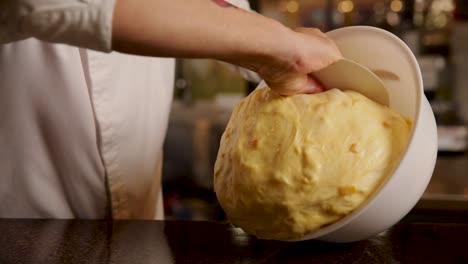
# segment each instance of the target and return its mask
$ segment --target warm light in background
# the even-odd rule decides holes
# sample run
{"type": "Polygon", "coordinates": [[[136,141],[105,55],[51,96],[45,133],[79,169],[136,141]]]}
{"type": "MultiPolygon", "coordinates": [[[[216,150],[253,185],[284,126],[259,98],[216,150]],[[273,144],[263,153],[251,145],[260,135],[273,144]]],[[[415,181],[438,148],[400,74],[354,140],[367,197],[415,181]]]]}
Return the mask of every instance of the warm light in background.
{"type": "Polygon", "coordinates": [[[400,0],[393,0],[392,2],[391,0],[390,9],[394,12],[400,12],[403,8],[403,2],[400,0]]]}
{"type": "Polygon", "coordinates": [[[296,13],[298,11],[299,7],[299,3],[297,1],[291,0],[293,1],[288,1],[286,6],[286,10],[290,13],[296,13]]]}
{"type": "Polygon", "coordinates": [[[353,1],[349,0],[345,0],[338,3],[338,11],[342,13],[348,13],[354,10],[354,5],[353,1]]]}
{"type": "Polygon", "coordinates": [[[447,16],[442,14],[435,17],[433,22],[435,27],[438,28],[443,28],[447,25],[448,21],[448,20],[447,16]]]}
{"type": "Polygon", "coordinates": [[[433,1],[431,6],[430,8],[431,10],[429,11],[437,13],[440,12],[451,12],[455,9],[455,5],[453,2],[453,0],[440,0],[436,1],[433,1]]]}
{"type": "Polygon", "coordinates": [[[398,14],[394,12],[389,12],[386,16],[387,23],[392,26],[395,26],[399,24],[400,22],[400,18],[398,14]]]}

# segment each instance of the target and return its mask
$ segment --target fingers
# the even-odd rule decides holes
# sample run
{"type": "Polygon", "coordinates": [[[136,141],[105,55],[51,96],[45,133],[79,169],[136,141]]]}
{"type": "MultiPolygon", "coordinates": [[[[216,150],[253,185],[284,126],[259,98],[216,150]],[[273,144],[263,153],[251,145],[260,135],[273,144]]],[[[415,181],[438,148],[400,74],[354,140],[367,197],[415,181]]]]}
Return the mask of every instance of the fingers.
{"type": "Polygon", "coordinates": [[[295,32],[310,36],[311,37],[319,38],[323,43],[324,49],[323,48],[323,53],[328,53],[329,58],[333,59],[330,64],[335,61],[343,57],[335,42],[327,35],[320,30],[316,28],[310,28],[300,27],[298,28],[294,29],[295,32]]]}
{"type": "Polygon", "coordinates": [[[288,52],[292,51],[291,56],[287,56],[288,60],[278,60],[282,63],[274,63],[268,67],[262,67],[258,73],[263,77],[270,88],[283,95],[291,95],[299,93],[315,93],[323,91],[323,88],[319,82],[311,77],[310,73],[320,70],[332,64],[342,58],[341,53],[332,39],[318,29],[314,28],[301,28],[294,29],[292,37],[288,38],[289,44],[288,52]]]}
{"type": "Polygon", "coordinates": [[[288,95],[301,94],[299,93],[306,94],[310,94],[322,92],[324,89],[322,85],[318,81],[312,77],[308,75],[302,75],[297,77],[291,78],[286,78],[280,82],[276,81],[272,82],[268,80],[265,80],[268,86],[273,90],[282,95],[288,95]]]}
{"type": "Polygon", "coordinates": [[[294,76],[287,76],[289,77],[284,76],[280,79],[273,80],[265,79],[265,81],[270,88],[278,93],[282,95],[292,95],[296,94],[305,89],[305,86],[307,82],[306,77],[303,75],[298,75],[294,76]]]}
{"type": "Polygon", "coordinates": [[[295,32],[306,34],[320,36],[326,38],[328,38],[328,36],[320,30],[316,28],[310,28],[303,27],[299,27],[294,29],[295,32]]]}
{"type": "Polygon", "coordinates": [[[307,80],[305,85],[304,86],[303,90],[302,90],[298,93],[302,93],[309,94],[318,93],[324,91],[324,89],[322,85],[315,79],[312,77],[308,75],[307,76],[307,80]]]}

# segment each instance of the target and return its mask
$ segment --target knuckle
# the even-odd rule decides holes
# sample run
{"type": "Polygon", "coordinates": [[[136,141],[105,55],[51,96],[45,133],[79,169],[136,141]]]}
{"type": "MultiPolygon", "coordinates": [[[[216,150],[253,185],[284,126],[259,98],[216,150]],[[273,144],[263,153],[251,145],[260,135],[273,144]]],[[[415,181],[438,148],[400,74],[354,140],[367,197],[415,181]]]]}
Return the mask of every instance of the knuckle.
{"type": "Polygon", "coordinates": [[[322,35],[326,35],[320,30],[321,29],[315,28],[299,27],[294,29],[296,30],[294,31],[298,32],[310,34],[322,36],[322,35]]]}

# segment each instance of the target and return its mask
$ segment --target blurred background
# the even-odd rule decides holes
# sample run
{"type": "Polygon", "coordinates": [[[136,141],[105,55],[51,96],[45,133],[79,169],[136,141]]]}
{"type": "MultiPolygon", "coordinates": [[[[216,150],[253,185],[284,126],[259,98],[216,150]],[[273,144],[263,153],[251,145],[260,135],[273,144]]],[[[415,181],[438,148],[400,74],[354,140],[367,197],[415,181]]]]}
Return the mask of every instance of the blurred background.
{"type": "MultiPolygon", "coordinates": [[[[468,211],[468,143],[468,1],[456,0],[384,0],[380,1],[362,0],[250,0],[250,6],[256,11],[281,22],[291,28],[302,26],[320,28],[323,32],[341,27],[355,25],[366,25],[379,27],[394,33],[406,42],[418,59],[423,75],[425,92],[435,113],[438,125],[439,143],[439,155],[433,177],[424,195],[414,210],[430,210],[445,214],[468,211]]],[[[210,60],[177,60],[174,101],[164,148],[164,159],[163,182],[166,219],[205,220],[225,220],[225,215],[217,202],[213,187],[213,168],[217,153],[220,138],[229,118],[234,105],[256,87],[256,81],[247,81],[243,76],[228,65],[210,60]]]]}

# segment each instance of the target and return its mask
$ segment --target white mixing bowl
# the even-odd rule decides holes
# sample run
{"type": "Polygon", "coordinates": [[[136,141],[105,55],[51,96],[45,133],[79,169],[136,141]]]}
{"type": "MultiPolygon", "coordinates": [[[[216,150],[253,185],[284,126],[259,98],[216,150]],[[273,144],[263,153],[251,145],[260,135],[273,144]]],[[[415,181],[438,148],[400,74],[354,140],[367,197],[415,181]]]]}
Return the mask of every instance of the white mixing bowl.
{"type": "Polygon", "coordinates": [[[406,44],[393,34],[379,28],[359,26],[338,29],[327,33],[337,44],[344,57],[359,63],[380,75],[385,84],[389,96],[391,108],[413,119],[413,126],[408,146],[395,170],[364,204],[347,216],[336,222],[311,233],[298,240],[316,239],[333,242],[350,242],[365,239],[378,234],[395,224],[405,216],[416,204],[424,192],[432,176],[437,156],[437,128],[432,110],[424,94],[421,73],[416,59],[406,44]]]}

